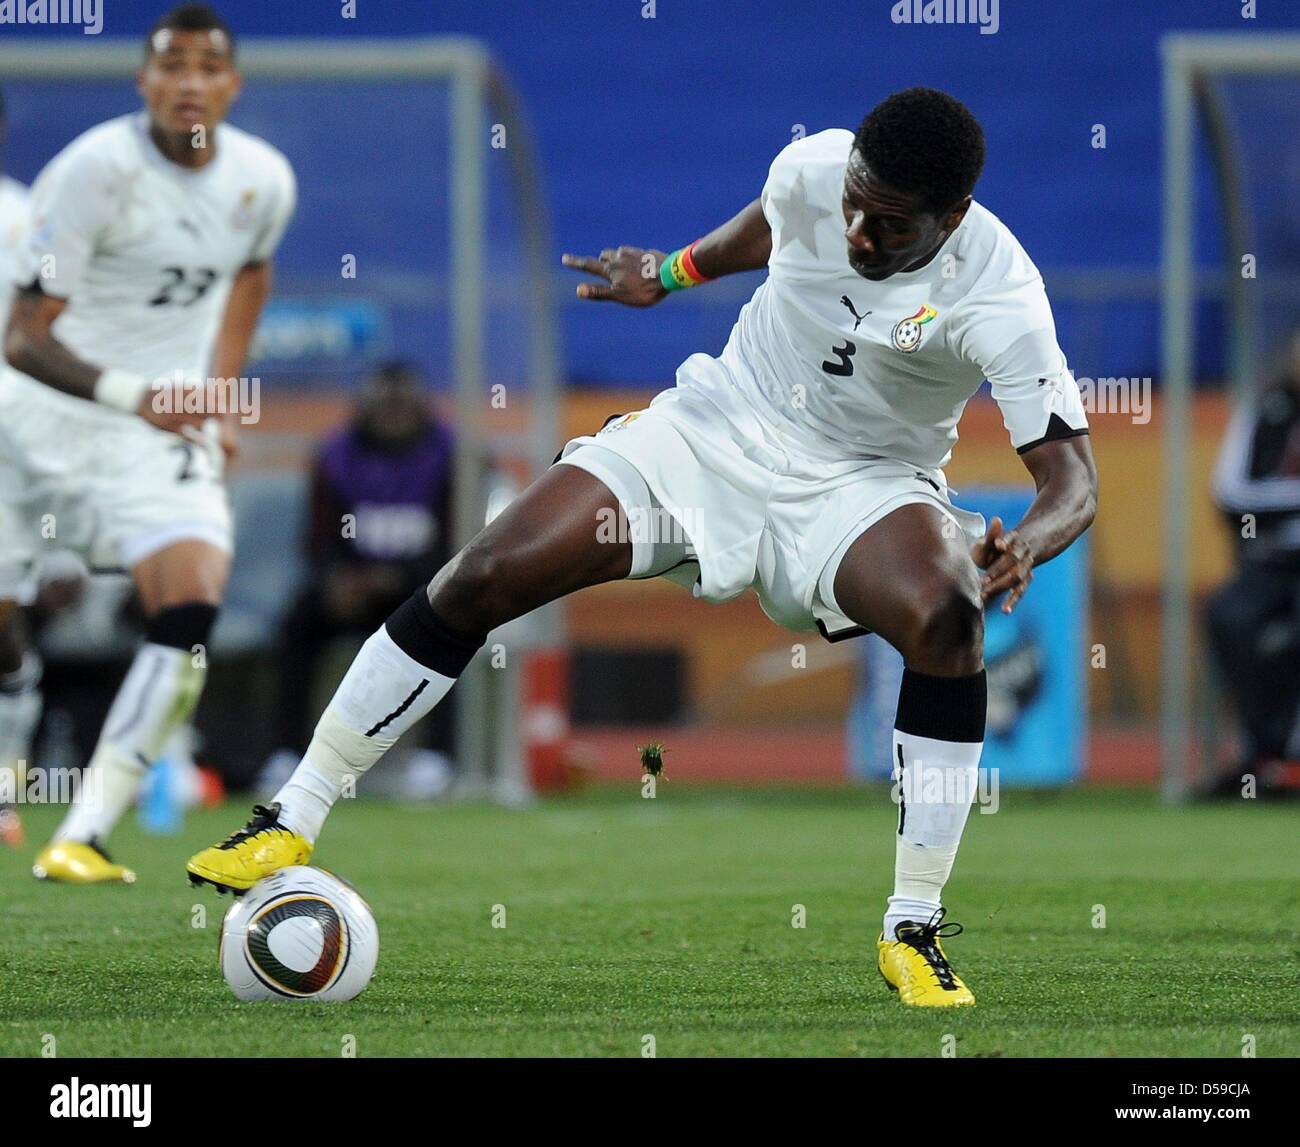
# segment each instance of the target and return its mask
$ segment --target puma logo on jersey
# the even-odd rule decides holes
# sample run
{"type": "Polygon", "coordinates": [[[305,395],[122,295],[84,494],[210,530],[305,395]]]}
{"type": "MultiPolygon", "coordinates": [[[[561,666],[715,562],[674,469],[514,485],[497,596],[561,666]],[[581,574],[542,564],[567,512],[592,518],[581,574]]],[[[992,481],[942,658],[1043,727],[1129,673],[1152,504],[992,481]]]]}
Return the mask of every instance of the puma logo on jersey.
{"type": "Polygon", "coordinates": [[[862,315],[858,315],[852,302],[848,295],[843,295],[840,301],[842,305],[846,306],[855,318],[853,330],[856,333],[858,326],[865,318],[873,313],[870,309],[862,315]]]}
{"type": "Polygon", "coordinates": [[[189,219],[182,218],[177,221],[178,226],[192,235],[196,239],[202,239],[201,233],[197,225],[189,219]]]}

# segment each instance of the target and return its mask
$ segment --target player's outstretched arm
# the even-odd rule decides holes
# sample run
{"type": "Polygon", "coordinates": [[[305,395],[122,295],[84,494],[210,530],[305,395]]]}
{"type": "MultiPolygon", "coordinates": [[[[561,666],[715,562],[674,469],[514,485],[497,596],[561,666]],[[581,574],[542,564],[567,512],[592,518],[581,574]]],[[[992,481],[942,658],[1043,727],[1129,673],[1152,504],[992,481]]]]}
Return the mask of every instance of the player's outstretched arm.
{"type": "Polygon", "coordinates": [[[765,268],[771,255],[771,228],[757,199],[731,219],[685,249],[673,253],[627,246],[604,250],[597,258],[564,254],[563,265],[601,277],[606,282],[583,282],[575,289],[579,298],[613,301],[636,307],[654,306],[673,290],[731,274],[765,268]]]}
{"type": "Polygon", "coordinates": [[[88,363],[73,353],[54,336],[51,327],[69,301],[49,295],[34,287],[16,292],[3,342],[4,355],[9,364],[26,375],[65,393],[136,414],[162,429],[179,433],[184,427],[201,425],[204,416],[173,411],[170,403],[165,410],[155,409],[154,394],[150,381],[129,372],[102,368],[88,363]]]}
{"type": "Polygon", "coordinates": [[[1006,592],[1002,610],[1009,614],[1029,586],[1034,565],[1041,564],[1063,551],[1092,524],[1097,509],[1097,474],[1088,437],[1083,435],[1043,443],[1021,455],[1035,482],[1037,494],[1024,518],[1013,530],[1005,530],[1001,518],[992,518],[985,537],[972,548],[973,561],[984,571],[981,581],[981,596],[986,603],[1006,592]]]}

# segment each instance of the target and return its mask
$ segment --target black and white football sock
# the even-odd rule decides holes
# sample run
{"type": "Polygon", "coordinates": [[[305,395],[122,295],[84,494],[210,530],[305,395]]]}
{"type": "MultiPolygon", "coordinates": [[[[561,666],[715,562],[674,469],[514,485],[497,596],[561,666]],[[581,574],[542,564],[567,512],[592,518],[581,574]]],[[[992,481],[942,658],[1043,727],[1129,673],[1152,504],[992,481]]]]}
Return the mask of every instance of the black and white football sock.
{"type": "Polygon", "coordinates": [[[883,928],[885,939],[895,939],[895,928],[907,919],[924,924],[941,904],[941,894],[951,872],[977,785],[987,706],[986,672],[960,677],[937,677],[904,669],[894,732],[894,773],[899,795],[894,894],[889,897],[883,928]]]}
{"type": "Polygon", "coordinates": [[[200,698],[206,677],[206,645],[219,608],[207,603],[188,603],[163,610],[148,623],[146,637],[112,703],[91,760],[83,770],[80,788],[54,839],[102,843],[134,799],[148,768],[157,760],[173,732],[189,719],[200,698]]]}
{"type": "Polygon", "coordinates": [[[274,799],[281,804],[280,824],[314,842],[333,804],[364,775],[403,734],[440,702],[486,639],[486,635],[466,635],[452,630],[434,611],[422,586],[368,639],[356,657],[321,718],[301,763],[274,799]]]}

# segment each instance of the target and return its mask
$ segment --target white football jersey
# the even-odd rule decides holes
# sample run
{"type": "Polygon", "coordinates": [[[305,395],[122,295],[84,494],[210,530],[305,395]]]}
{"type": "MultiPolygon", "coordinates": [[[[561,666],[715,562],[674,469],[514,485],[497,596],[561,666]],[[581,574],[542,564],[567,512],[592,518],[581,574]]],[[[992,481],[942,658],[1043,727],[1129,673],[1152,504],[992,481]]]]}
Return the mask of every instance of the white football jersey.
{"type": "Polygon", "coordinates": [[[270,260],[291,218],[296,199],[295,176],[285,156],[264,141],[230,125],[219,124],[210,138],[216,157],[202,169],[188,170],[166,159],[149,138],[147,113],[135,113],[102,123],[74,140],[47,165],[32,186],[32,231],[16,281],[24,286],[38,279],[43,293],[69,301],[51,331],[75,355],[95,366],[131,370],[152,379],[209,374],[212,351],[234,276],[243,266],[270,260]]]}
{"type": "Polygon", "coordinates": [[[0,333],[4,330],[8,317],[13,288],[29,231],[29,192],[24,185],[7,176],[0,176],[0,333]]]}
{"type": "Polygon", "coordinates": [[[880,455],[931,468],[946,465],[957,437],[957,423],[969,399],[988,378],[1015,447],[1022,451],[1046,439],[1086,432],[1087,423],[1078,388],[1059,347],[1041,276],[1014,236],[993,214],[976,202],[927,266],[873,283],[850,267],[842,203],[844,175],[854,133],[836,128],[801,139],[785,147],[773,162],[760,199],[774,239],[767,278],[742,310],[716,368],[692,372],[705,387],[737,390],[791,452],[819,462],[880,455]]]}

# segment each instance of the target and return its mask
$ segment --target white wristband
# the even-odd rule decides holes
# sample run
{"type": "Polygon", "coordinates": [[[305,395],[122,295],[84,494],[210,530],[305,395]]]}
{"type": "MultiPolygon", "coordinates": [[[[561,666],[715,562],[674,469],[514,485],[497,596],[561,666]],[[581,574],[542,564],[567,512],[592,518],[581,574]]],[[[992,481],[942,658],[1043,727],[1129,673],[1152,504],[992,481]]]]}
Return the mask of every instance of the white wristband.
{"type": "Polygon", "coordinates": [[[93,394],[95,402],[129,413],[135,413],[150,387],[149,381],[143,376],[124,370],[110,368],[103,371],[95,383],[93,394]]]}

